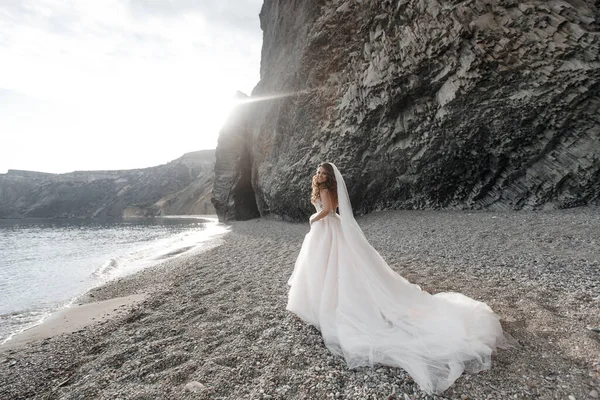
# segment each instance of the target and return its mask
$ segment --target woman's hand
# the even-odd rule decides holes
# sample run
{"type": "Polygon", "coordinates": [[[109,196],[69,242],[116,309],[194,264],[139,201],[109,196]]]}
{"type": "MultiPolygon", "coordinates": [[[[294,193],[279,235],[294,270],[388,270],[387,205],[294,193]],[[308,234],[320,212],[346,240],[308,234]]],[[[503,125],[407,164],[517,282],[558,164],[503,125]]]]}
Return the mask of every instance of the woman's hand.
{"type": "Polygon", "coordinates": [[[309,224],[311,225],[316,222],[317,222],[324,217],[319,213],[321,212],[312,214],[310,218],[309,219],[309,224]]]}

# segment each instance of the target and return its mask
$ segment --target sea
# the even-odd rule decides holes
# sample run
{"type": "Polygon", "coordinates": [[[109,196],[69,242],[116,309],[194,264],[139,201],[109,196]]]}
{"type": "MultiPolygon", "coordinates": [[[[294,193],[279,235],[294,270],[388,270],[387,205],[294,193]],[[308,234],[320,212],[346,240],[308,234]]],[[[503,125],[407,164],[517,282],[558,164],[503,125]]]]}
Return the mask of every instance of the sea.
{"type": "Polygon", "coordinates": [[[73,304],[79,296],[93,288],[117,278],[125,276],[193,251],[199,251],[214,246],[228,230],[226,226],[219,223],[215,217],[170,216],[166,217],[126,219],[24,219],[16,220],[0,219],[0,344],[5,343],[16,334],[40,323],[53,312],[73,304]]]}

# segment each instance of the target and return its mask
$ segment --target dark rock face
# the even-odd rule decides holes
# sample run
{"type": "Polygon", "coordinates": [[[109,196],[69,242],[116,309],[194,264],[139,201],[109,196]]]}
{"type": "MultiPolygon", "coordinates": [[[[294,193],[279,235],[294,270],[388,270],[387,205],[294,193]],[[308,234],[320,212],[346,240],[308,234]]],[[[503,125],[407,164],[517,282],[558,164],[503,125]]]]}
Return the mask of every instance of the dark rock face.
{"type": "Polygon", "coordinates": [[[251,183],[252,163],[248,141],[249,132],[247,124],[249,105],[242,102],[249,97],[239,92],[236,99],[241,102],[232,113],[232,115],[220,132],[216,154],[214,187],[212,201],[220,221],[235,220],[246,220],[260,216],[256,202],[256,197],[251,183]]]}
{"type": "Polygon", "coordinates": [[[83,171],[64,174],[49,174],[25,171],[10,170],[7,174],[0,175],[0,218],[12,218],[35,217],[46,218],[147,216],[193,214],[215,214],[210,201],[212,186],[214,158],[214,150],[206,150],[186,154],[180,158],[164,165],[145,169],[116,171],[83,171]]]}
{"type": "Polygon", "coordinates": [[[251,95],[253,99],[271,98],[253,103],[247,113],[245,145],[251,148],[252,184],[260,214],[273,213],[289,219],[302,219],[313,211],[309,201],[310,177],[320,161],[334,161],[346,178],[354,208],[359,213],[392,208],[426,208],[521,209],[560,208],[600,203],[600,11],[598,2],[581,0],[519,1],[454,1],[446,2],[415,0],[385,1],[295,1],[265,0],[260,16],[264,36],[261,65],[261,80],[251,95]]]}

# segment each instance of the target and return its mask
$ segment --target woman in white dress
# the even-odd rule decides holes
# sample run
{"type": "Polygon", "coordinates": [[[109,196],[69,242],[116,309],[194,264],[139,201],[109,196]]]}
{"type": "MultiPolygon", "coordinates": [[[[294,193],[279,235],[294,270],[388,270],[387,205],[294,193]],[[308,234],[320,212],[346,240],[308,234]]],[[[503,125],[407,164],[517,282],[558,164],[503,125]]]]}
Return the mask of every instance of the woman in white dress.
{"type": "Polygon", "coordinates": [[[326,346],[335,354],[344,357],[349,368],[378,364],[403,368],[427,393],[440,393],[449,387],[464,371],[477,372],[491,367],[491,354],[498,347],[509,347],[509,342],[503,333],[498,316],[485,304],[458,293],[441,293],[431,295],[394,272],[368,242],[353,216],[346,186],[338,169],[331,163],[322,163],[313,179],[312,202],[318,212],[310,217],[310,231],[305,237],[292,274],[288,282],[290,286],[287,308],[307,323],[320,329],[326,346]]]}

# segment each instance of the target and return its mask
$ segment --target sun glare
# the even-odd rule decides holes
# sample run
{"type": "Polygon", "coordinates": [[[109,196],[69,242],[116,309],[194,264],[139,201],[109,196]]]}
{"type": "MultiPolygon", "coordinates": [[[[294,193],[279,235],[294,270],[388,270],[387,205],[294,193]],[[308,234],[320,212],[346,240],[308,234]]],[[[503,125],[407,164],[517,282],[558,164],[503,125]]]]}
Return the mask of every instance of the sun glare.
{"type": "Polygon", "coordinates": [[[137,168],[167,162],[191,151],[216,147],[220,130],[235,104],[236,90],[249,92],[258,80],[260,57],[260,27],[257,18],[254,32],[233,32],[229,25],[208,18],[197,10],[174,17],[137,10],[140,16],[121,1],[111,0],[110,7],[84,2],[73,8],[54,3],[45,11],[32,2],[31,15],[28,20],[4,19],[0,5],[0,24],[4,24],[3,33],[9,39],[0,44],[4,56],[0,68],[0,102],[0,131],[14,142],[17,152],[0,147],[0,174],[9,169],[26,169],[50,172],[68,172],[73,170],[137,168]],[[33,151],[28,143],[40,144],[43,136],[43,151],[33,151]],[[87,153],[87,149],[98,149],[81,158],[77,153],[87,153]]]}

